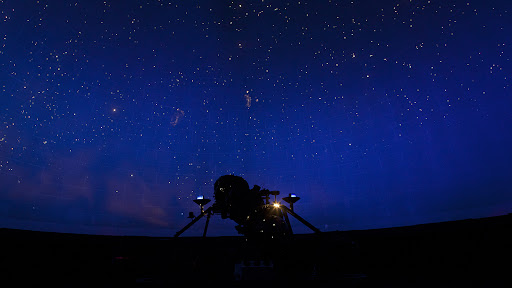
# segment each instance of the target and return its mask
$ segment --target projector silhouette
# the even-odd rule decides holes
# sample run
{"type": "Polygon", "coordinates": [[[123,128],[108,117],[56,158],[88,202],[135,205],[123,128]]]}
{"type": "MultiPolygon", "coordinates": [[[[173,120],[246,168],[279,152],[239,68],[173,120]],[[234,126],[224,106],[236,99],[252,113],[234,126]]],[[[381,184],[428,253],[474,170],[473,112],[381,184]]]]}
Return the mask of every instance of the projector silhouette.
{"type": "Polygon", "coordinates": [[[293,194],[281,199],[290,204],[289,208],[277,201],[277,196],[281,193],[278,191],[271,191],[264,189],[257,185],[250,189],[246,180],[240,176],[230,175],[225,175],[218,178],[214,185],[214,203],[204,211],[204,206],[211,201],[209,199],[205,199],[201,196],[194,200],[200,207],[200,213],[196,218],[191,211],[188,218],[194,218],[191,222],[175,234],[175,238],[179,236],[204,216],[207,216],[203,237],[206,237],[207,230],[210,217],[215,214],[220,214],[223,219],[230,219],[238,223],[235,227],[239,234],[243,234],[247,239],[256,240],[260,240],[283,239],[293,234],[288,215],[291,215],[316,233],[322,232],[305,220],[293,211],[293,204],[301,198],[293,194]],[[275,196],[271,204],[270,195],[275,196]]]}

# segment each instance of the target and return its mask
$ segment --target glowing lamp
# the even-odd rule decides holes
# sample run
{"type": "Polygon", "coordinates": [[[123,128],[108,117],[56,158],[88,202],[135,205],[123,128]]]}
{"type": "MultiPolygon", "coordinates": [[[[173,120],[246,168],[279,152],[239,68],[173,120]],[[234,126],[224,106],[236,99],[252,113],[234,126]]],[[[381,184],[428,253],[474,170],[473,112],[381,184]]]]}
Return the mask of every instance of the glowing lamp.
{"type": "Polygon", "coordinates": [[[193,201],[200,206],[201,212],[201,214],[205,212],[204,211],[203,206],[210,202],[212,200],[208,199],[205,199],[204,196],[200,195],[202,196],[196,196],[198,197],[194,200],[193,201]]]}
{"type": "Polygon", "coordinates": [[[283,198],[284,201],[290,204],[290,208],[293,212],[293,207],[294,203],[301,199],[301,198],[296,196],[298,195],[290,193],[289,196],[283,198]]]}

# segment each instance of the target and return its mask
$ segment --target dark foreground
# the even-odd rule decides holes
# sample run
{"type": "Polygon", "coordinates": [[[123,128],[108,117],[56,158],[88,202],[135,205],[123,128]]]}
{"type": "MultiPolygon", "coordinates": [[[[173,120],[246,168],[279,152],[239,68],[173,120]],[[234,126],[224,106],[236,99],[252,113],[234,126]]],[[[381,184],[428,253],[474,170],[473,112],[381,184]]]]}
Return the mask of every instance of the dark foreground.
{"type": "Polygon", "coordinates": [[[99,236],[37,232],[6,229],[0,229],[2,244],[2,287],[17,287],[31,285],[54,287],[192,287],[203,286],[226,287],[286,287],[298,285],[312,287],[512,287],[510,235],[512,214],[503,216],[387,229],[323,233],[319,235],[296,235],[293,240],[264,247],[249,244],[243,237],[174,238],[99,236]]]}

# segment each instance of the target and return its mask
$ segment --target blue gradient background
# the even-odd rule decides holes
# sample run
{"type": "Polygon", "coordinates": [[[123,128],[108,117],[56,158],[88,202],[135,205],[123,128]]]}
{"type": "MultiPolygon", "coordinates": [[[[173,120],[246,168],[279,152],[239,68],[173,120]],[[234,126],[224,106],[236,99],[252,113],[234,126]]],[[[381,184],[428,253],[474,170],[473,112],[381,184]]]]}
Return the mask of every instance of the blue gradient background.
{"type": "MultiPolygon", "coordinates": [[[[512,212],[511,56],[512,1],[401,1],[109,1],[44,1],[8,0],[0,2],[0,227],[47,231],[118,235],[171,236],[188,222],[188,211],[199,212],[192,200],[201,195],[212,198],[214,180],[227,173],[242,176],[252,185],[301,196],[295,211],[323,231],[379,228],[500,215],[512,212]]],[[[235,235],[234,222],[213,217],[209,235],[235,235]]],[[[202,225],[194,225],[184,236],[202,235],[202,225]]],[[[294,232],[311,232],[294,220],[294,232]]]]}

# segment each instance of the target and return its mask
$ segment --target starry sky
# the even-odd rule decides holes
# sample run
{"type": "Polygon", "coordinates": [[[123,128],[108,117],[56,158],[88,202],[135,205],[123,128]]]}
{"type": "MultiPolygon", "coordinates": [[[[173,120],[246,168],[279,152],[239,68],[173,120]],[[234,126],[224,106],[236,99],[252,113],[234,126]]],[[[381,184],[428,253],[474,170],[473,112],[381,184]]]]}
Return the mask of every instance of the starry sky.
{"type": "MultiPolygon", "coordinates": [[[[512,212],[512,132],[512,64],[512,2],[507,0],[352,0],[298,0],[176,1],[92,0],[4,0],[0,2],[0,218],[1,227],[46,231],[117,235],[171,236],[189,222],[188,212],[200,210],[191,200],[200,195],[213,199],[213,182],[225,173],[243,176],[250,185],[280,191],[282,197],[294,192],[302,199],[294,206],[297,213],[323,231],[381,228],[500,215],[512,212]]],[[[212,235],[236,235],[235,222],[213,218],[209,230],[212,235]]],[[[204,223],[200,222],[183,236],[201,235],[204,223]]],[[[312,232],[297,222],[291,222],[296,233],[312,232]]]]}

